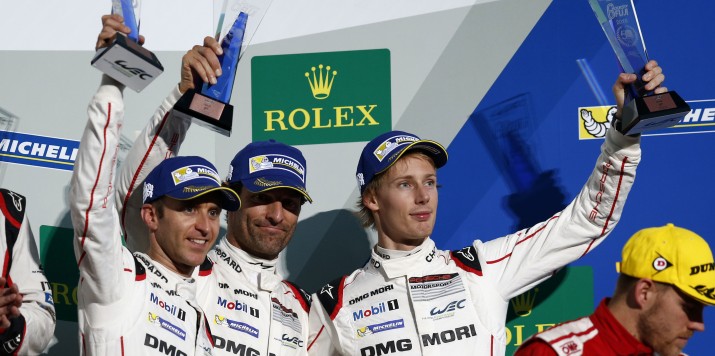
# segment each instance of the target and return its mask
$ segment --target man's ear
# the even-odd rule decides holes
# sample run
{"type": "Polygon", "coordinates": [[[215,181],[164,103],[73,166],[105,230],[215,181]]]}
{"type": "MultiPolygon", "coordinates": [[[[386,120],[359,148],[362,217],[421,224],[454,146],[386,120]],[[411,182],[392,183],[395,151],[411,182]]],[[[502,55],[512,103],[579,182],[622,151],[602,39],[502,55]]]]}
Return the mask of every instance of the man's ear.
{"type": "Polygon", "coordinates": [[[367,189],[362,196],[362,202],[364,206],[373,212],[375,212],[379,209],[379,205],[377,200],[375,191],[372,189],[367,189]]]}
{"type": "Polygon", "coordinates": [[[158,218],[156,210],[154,206],[150,204],[143,204],[140,211],[142,219],[146,225],[150,232],[156,231],[158,227],[158,218]]]}
{"type": "Polygon", "coordinates": [[[634,300],[640,309],[647,309],[651,307],[655,302],[659,291],[658,286],[653,280],[645,278],[639,280],[635,285],[632,291],[634,300]]]}

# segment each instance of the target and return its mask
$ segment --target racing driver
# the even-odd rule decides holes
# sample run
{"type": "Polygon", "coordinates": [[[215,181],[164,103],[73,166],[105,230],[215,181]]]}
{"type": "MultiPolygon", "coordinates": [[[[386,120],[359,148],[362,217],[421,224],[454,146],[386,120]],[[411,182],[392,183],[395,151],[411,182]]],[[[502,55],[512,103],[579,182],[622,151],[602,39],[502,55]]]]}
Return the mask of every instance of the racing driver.
{"type": "MultiPolygon", "coordinates": [[[[239,197],[232,190],[222,186],[218,173],[211,163],[200,157],[176,157],[164,161],[149,173],[143,183],[141,209],[137,213],[149,231],[144,238],[150,243],[147,253],[132,253],[121,244],[121,232],[119,218],[114,207],[114,189],[115,167],[124,113],[120,84],[104,74],[101,86],[89,104],[88,119],[81,141],[71,181],[70,208],[74,231],[74,247],[80,273],[78,292],[78,317],[81,353],[87,355],[213,355],[213,342],[206,317],[196,301],[197,284],[192,275],[211,274],[212,265],[206,256],[218,236],[221,209],[236,210],[240,205],[239,197]]],[[[99,36],[98,49],[115,33],[105,26],[99,36]]],[[[103,22],[118,18],[114,15],[103,17],[103,22]]]]}
{"type": "MultiPolygon", "coordinates": [[[[305,355],[307,351],[309,295],[292,283],[282,279],[276,269],[279,254],[289,242],[296,227],[302,204],[311,199],[306,189],[306,162],[301,152],[296,148],[274,141],[252,142],[237,153],[231,162],[225,184],[239,194],[242,204],[240,210],[227,212],[227,233],[208,255],[214,263],[213,273],[207,276],[195,275],[199,285],[198,301],[208,317],[214,339],[215,353],[222,355],[305,355]]],[[[209,83],[215,82],[220,66],[217,57],[221,52],[220,43],[208,36],[202,46],[196,46],[182,57],[181,80],[156,111],[148,125],[133,144],[121,169],[117,189],[117,207],[125,232],[127,246],[138,251],[146,250],[145,227],[136,221],[141,204],[141,191],[136,188],[149,171],[165,159],[177,153],[190,125],[188,121],[172,116],[171,109],[181,96],[190,89],[198,88],[196,79],[209,83]]],[[[127,31],[120,21],[108,19],[104,25],[115,31],[127,31]]],[[[121,94],[115,90],[116,100],[121,100],[121,94]]]]}
{"type": "MultiPolygon", "coordinates": [[[[367,264],[349,275],[334,280],[316,293],[319,303],[315,303],[310,314],[311,332],[308,349],[310,355],[350,355],[373,356],[398,352],[402,355],[504,355],[506,345],[505,322],[509,300],[533,287],[602,242],[619,220],[626,197],[630,191],[641,155],[638,137],[625,136],[616,130],[609,130],[593,172],[577,197],[563,210],[535,226],[486,242],[477,240],[471,245],[455,251],[438,250],[430,236],[434,226],[438,199],[436,170],[447,163],[447,152],[438,142],[422,139],[410,133],[394,131],[380,135],[365,145],[358,163],[357,178],[361,194],[358,204],[364,224],[376,228],[378,241],[367,264]],[[592,213],[596,203],[600,204],[596,214],[592,213]]],[[[654,60],[647,64],[643,80],[648,83],[646,89],[664,93],[665,88],[657,88],[664,79],[661,69],[654,60]]],[[[613,88],[619,113],[624,101],[624,86],[635,81],[636,75],[621,74],[613,88]]]]}

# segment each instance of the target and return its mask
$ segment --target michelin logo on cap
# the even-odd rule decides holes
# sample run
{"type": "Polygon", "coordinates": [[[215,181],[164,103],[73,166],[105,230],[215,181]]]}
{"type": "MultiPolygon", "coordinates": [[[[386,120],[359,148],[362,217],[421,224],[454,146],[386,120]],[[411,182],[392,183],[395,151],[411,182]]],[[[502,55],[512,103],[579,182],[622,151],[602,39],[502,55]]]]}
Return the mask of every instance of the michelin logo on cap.
{"type": "Polygon", "coordinates": [[[199,165],[188,166],[182,167],[172,172],[172,177],[175,185],[178,185],[194,179],[201,178],[207,176],[212,179],[218,182],[220,181],[219,175],[213,170],[205,166],[199,165]]]}
{"type": "Polygon", "coordinates": [[[415,142],[419,140],[417,137],[404,135],[400,135],[391,137],[382,142],[373,153],[380,163],[388,154],[401,145],[405,144],[409,144],[415,142]]]}
{"type": "Polygon", "coordinates": [[[249,158],[249,171],[251,174],[257,171],[268,169],[272,169],[273,165],[270,161],[267,156],[257,156],[249,158]]]}
{"type": "Polygon", "coordinates": [[[265,154],[267,155],[254,156],[249,159],[249,174],[253,174],[260,171],[266,170],[277,169],[287,171],[295,175],[304,183],[305,181],[305,168],[300,162],[288,156],[276,154],[265,154]]]}

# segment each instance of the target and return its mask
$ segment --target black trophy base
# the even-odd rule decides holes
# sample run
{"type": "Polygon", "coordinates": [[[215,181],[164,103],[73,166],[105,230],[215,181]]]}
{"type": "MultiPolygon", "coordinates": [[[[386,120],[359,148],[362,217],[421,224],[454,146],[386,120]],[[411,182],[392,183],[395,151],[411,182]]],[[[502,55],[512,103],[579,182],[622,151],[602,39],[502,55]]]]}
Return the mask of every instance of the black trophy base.
{"type": "Polygon", "coordinates": [[[662,94],[655,94],[643,97],[638,97],[628,103],[623,109],[621,121],[621,132],[627,135],[636,135],[648,130],[652,130],[666,128],[676,125],[684,116],[690,112],[690,106],[674,91],[670,91],[662,94]]]}
{"type": "Polygon", "coordinates": [[[226,136],[230,137],[232,128],[233,110],[233,106],[202,94],[195,90],[187,90],[173,107],[172,114],[177,117],[190,120],[195,123],[226,136]]]}
{"type": "Polygon", "coordinates": [[[141,91],[163,72],[163,67],[156,56],[150,51],[142,47],[138,44],[121,33],[117,33],[116,39],[110,46],[98,50],[91,62],[92,65],[107,75],[133,90],[137,92],[141,91]]]}

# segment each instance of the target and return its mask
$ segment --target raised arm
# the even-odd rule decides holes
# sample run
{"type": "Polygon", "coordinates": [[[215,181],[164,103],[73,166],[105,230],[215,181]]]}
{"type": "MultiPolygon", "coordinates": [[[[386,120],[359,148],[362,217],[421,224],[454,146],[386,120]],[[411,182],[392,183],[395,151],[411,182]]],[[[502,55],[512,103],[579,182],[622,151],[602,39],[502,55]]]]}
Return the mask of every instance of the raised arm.
{"type": "MultiPolygon", "coordinates": [[[[476,241],[473,246],[478,250],[485,278],[491,278],[505,300],[520,294],[552,275],[559,269],[581,257],[594,248],[611,232],[620,219],[624,204],[634,182],[637,166],[641,159],[640,137],[625,136],[612,127],[606,134],[606,138],[601,147],[601,153],[588,180],[576,197],[566,208],[549,219],[532,227],[504,237],[486,242],[476,241]]],[[[654,60],[646,65],[647,71],[643,77],[648,89],[655,89],[656,93],[662,93],[668,89],[659,86],[665,80],[661,69],[654,60]]],[[[618,118],[624,103],[624,87],[635,81],[636,76],[632,74],[621,74],[614,85],[613,90],[618,109],[618,118]]]]}
{"type": "Polygon", "coordinates": [[[119,213],[123,231],[129,250],[145,252],[148,250],[148,242],[144,237],[148,232],[139,215],[142,199],[141,184],[149,172],[163,160],[176,156],[190,126],[190,121],[172,117],[171,110],[183,93],[198,86],[198,80],[215,83],[216,76],[220,75],[220,67],[217,57],[221,52],[221,47],[213,38],[207,37],[204,41],[204,46],[195,46],[183,56],[179,83],[163,101],[157,109],[146,126],[135,141],[119,171],[116,190],[116,208],[119,213]]]}
{"type": "Polygon", "coordinates": [[[123,271],[123,251],[121,243],[118,217],[114,208],[113,193],[116,157],[118,151],[119,137],[124,114],[121,90],[111,79],[105,76],[102,84],[88,106],[88,120],[82,136],[70,185],[70,209],[74,232],[74,248],[80,272],[80,291],[86,304],[96,303],[107,305],[117,300],[121,294],[120,276],[123,271]]]}

